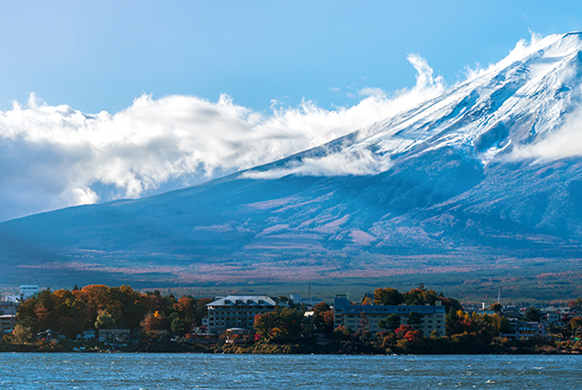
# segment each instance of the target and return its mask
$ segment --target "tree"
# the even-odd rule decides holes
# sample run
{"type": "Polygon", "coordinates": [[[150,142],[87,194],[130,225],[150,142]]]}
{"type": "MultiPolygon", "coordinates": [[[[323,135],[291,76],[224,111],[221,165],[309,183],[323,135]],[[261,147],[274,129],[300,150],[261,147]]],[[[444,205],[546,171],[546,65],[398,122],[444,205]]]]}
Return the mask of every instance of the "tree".
{"type": "Polygon", "coordinates": [[[330,334],[333,330],[334,321],[334,317],[333,312],[328,304],[324,302],[321,302],[314,306],[313,310],[314,312],[314,324],[316,331],[321,333],[330,334]]]}
{"type": "Polygon", "coordinates": [[[169,327],[169,322],[167,317],[163,313],[156,311],[153,313],[149,312],[141,323],[141,325],[143,332],[150,336],[158,336],[163,334],[167,332],[169,327]]]}
{"type": "Polygon", "coordinates": [[[111,315],[106,311],[102,310],[100,310],[96,320],[94,324],[95,328],[100,329],[110,329],[114,327],[115,326],[115,322],[111,315]]]}
{"type": "Polygon", "coordinates": [[[574,317],[576,318],[572,318],[569,322],[569,325],[573,332],[575,332],[580,329],[582,329],[582,317],[574,317]]]}
{"type": "Polygon", "coordinates": [[[183,321],[178,317],[171,319],[171,323],[170,328],[172,333],[180,336],[184,336],[186,328],[183,321]]]}
{"type": "Polygon", "coordinates": [[[399,305],[404,302],[403,296],[397,289],[391,288],[380,288],[375,290],[374,291],[374,303],[378,305],[399,305]]]}
{"type": "Polygon", "coordinates": [[[422,315],[419,315],[421,314],[415,312],[411,312],[408,316],[408,324],[409,324],[415,329],[417,329],[420,325],[422,321],[422,315]]]}
{"type": "Polygon", "coordinates": [[[264,339],[267,341],[291,341],[300,338],[301,334],[301,328],[303,316],[298,310],[289,308],[281,309],[277,306],[275,310],[268,313],[258,314],[255,316],[254,327],[255,331],[264,339]]]}
{"type": "Polygon", "coordinates": [[[489,309],[497,313],[501,313],[503,307],[502,306],[500,303],[494,303],[490,305],[489,309]]]}
{"type": "Polygon", "coordinates": [[[389,315],[384,319],[379,321],[378,323],[378,327],[388,330],[390,332],[394,332],[401,324],[400,315],[394,313],[389,315]]]}
{"type": "Polygon", "coordinates": [[[14,328],[12,334],[14,342],[15,341],[18,343],[23,344],[28,342],[32,342],[34,338],[34,335],[31,328],[27,326],[19,324],[17,324],[14,328]]]}
{"type": "Polygon", "coordinates": [[[523,318],[524,321],[534,322],[538,322],[540,320],[541,316],[541,311],[535,307],[534,306],[530,306],[525,312],[523,318]]]}

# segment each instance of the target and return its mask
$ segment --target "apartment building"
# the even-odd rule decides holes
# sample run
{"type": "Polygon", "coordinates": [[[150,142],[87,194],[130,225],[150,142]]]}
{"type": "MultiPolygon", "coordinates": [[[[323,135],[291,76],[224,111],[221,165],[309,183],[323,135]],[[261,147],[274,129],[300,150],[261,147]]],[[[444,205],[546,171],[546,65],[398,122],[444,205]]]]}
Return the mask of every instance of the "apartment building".
{"type": "Polygon", "coordinates": [[[342,326],[351,331],[356,331],[365,329],[373,333],[380,332],[384,330],[378,326],[378,322],[393,314],[400,316],[400,324],[407,324],[411,313],[417,313],[420,317],[420,323],[415,325],[416,328],[422,330],[424,336],[429,337],[433,331],[437,332],[439,336],[445,336],[446,329],[445,320],[446,313],[445,308],[439,300],[435,305],[427,305],[423,306],[411,305],[351,305],[346,295],[338,295],[335,299],[333,308],[334,312],[334,327],[342,326]]]}
{"type": "Polygon", "coordinates": [[[277,305],[285,308],[289,305],[282,303],[278,303],[268,296],[240,295],[229,295],[229,296],[218,299],[206,305],[208,310],[207,322],[209,334],[219,334],[231,328],[253,329],[254,319],[256,315],[273,311],[277,305]]]}

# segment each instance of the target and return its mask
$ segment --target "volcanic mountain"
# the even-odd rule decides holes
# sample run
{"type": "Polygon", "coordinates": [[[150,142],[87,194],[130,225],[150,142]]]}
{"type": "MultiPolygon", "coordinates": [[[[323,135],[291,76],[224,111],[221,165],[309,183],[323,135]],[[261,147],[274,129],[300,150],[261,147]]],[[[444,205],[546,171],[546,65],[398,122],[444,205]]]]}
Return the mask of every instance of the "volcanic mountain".
{"type": "Polygon", "coordinates": [[[484,283],[491,278],[569,283],[572,294],[580,288],[578,281],[582,252],[582,138],[580,107],[582,103],[582,33],[550,36],[514,52],[505,59],[448,88],[442,95],[403,113],[329,143],[277,161],[200,185],[147,198],[70,208],[0,223],[0,273],[3,282],[47,280],[64,284],[79,281],[187,286],[208,283],[277,283],[289,281],[322,280],[362,281],[368,278],[394,278],[404,275],[418,275],[419,280],[442,277],[455,282],[472,277],[484,283]]]}

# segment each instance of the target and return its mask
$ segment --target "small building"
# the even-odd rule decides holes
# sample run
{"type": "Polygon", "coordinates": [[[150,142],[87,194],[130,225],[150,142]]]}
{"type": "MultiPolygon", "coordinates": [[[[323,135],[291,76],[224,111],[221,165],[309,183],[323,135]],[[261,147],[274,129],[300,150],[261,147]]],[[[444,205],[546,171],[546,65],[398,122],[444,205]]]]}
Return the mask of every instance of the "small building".
{"type": "Polygon", "coordinates": [[[417,313],[420,317],[420,323],[416,327],[422,331],[424,336],[429,337],[435,330],[440,337],[445,336],[446,330],[445,320],[446,312],[440,301],[435,305],[351,305],[346,295],[338,295],[335,299],[333,308],[334,312],[334,328],[342,326],[351,331],[366,330],[372,333],[380,332],[384,330],[378,326],[378,322],[385,319],[389,315],[394,314],[398,315],[400,319],[400,324],[408,324],[408,320],[411,313],[417,313]]]}
{"type": "Polygon", "coordinates": [[[114,328],[112,329],[99,329],[98,336],[98,342],[125,342],[130,340],[130,330],[123,328],[114,328]]]}
{"type": "Polygon", "coordinates": [[[45,331],[37,333],[37,339],[42,340],[53,343],[57,343],[66,339],[65,335],[55,331],[49,329],[45,331]]]}
{"type": "Polygon", "coordinates": [[[77,335],[76,340],[79,341],[91,341],[96,340],[96,337],[97,333],[95,329],[87,329],[89,330],[85,330],[82,334],[77,335]]]}
{"type": "Polygon", "coordinates": [[[208,333],[213,334],[219,334],[230,328],[234,328],[253,329],[254,321],[256,315],[270,312],[275,310],[276,306],[287,307],[288,305],[284,303],[278,303],[268,296],[244,295],[229,295],[229,296],[218,299],[206,305],[208,310],[207,327],[208,333]]]}

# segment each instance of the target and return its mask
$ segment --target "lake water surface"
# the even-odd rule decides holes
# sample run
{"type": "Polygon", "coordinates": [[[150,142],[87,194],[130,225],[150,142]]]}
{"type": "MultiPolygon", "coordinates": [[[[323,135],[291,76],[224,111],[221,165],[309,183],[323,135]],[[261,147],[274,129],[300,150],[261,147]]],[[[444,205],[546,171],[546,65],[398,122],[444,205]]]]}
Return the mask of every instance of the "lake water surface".
{"type": "Polygon", "coordinates": [[[0,389],[195,389],[199,388],[218,389],[396,389],[453,389],[457,388],[504,389],[544,388],[549,389],[582,389],[582,356],[543,356],[457,355],[431,356],[360,356],[326,355],[223,355],[201,354],[140,354],[22,353],[0,353],[0,389]]]}

